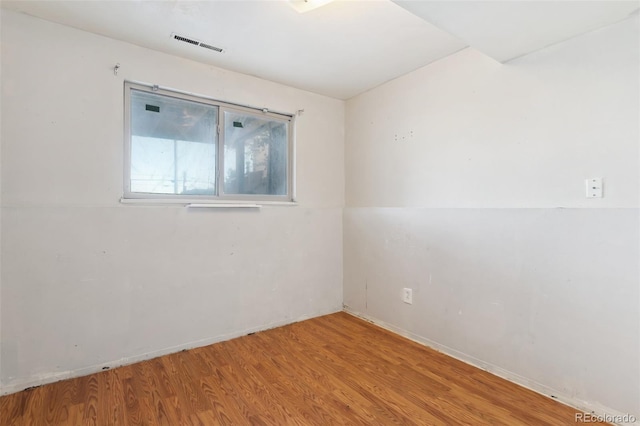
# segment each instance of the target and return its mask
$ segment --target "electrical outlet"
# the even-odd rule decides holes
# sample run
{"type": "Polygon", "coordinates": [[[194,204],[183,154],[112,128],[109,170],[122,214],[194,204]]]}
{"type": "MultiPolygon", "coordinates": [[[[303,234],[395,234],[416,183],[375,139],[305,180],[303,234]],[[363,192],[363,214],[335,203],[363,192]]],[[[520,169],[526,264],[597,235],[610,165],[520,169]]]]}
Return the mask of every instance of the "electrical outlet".
{"type": "Polygon", "coordinates": [[[408,304],[412,304],[412,289],[410,288],[404,288],[403,291],[402,296],[403,302],[408,304]]]}

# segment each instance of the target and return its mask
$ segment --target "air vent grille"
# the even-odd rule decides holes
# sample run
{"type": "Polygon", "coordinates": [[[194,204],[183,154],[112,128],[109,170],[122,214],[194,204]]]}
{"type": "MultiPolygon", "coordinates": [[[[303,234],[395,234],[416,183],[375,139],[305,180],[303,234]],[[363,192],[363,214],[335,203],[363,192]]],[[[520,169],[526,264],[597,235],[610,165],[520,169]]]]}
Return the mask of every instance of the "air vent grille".
{"type": "Polygon", "coordinates": [[[208,49],[221,53],[223,52],[223,49],[218,47],[207,44],[200,42],[199,46],[204,48],[208,49]]]}
{"type": "Polygon", "coordinates": [[[224,51],[222,48],[211,45],[192,38],[185,37],[174,33],[171,35],[173,39],[187,43],[214,51],[219,53],[223,53],[224,51]]]}

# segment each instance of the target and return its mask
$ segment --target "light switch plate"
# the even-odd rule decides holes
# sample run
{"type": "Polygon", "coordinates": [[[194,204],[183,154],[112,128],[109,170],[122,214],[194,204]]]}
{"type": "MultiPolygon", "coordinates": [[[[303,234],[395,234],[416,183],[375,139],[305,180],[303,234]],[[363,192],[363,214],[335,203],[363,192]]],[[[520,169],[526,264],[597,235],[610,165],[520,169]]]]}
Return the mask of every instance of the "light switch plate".
{"type": "Polygon", "coordinates": [[[586,198],[603,198],[603,178],[590,178],[585,180],[586,186],[586,198]]]}

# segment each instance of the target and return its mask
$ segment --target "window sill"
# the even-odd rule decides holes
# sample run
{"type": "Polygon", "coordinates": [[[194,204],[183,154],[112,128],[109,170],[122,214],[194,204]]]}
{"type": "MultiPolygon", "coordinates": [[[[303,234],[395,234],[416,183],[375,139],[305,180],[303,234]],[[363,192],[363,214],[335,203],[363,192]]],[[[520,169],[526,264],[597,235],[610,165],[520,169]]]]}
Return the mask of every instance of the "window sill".
{"type": "Polygon", "coordinates": [[[181,205],[190,208],[259,208],[266,206],[296,206],[299,204],[294,201],[248,201],[226,200],[209,200],[187,199],[158,199],[136,198],[120,198],[120,204],[141,205],[181,205]]]}

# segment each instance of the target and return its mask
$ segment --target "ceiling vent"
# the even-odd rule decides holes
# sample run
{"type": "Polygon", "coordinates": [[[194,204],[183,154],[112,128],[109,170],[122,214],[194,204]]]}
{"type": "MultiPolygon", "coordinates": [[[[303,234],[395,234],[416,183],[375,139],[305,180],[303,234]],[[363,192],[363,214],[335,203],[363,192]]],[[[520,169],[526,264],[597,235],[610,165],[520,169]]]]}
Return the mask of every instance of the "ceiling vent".
{"type": "Polygon", "coordinates": [[[219,53],[223,53],[225,49],[208,44],[192,38],[179,35],[175,33],[172,33],[171,36],[172,39],[176,40],[193,45],[208,49],[219,53]]]}

